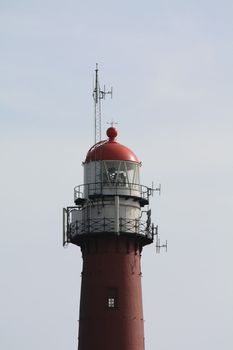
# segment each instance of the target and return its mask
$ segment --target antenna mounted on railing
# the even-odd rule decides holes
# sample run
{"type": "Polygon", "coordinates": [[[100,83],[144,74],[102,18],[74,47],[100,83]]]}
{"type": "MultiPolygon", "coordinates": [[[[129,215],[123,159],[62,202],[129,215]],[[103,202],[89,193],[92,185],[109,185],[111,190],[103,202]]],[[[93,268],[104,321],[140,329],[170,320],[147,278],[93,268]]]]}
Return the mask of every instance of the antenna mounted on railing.
{"type": "Polygon", "coordinates": [[[99,142],[101,139],[101,101],[103,98],[104,100],[106,95],[110,95],[112,99],[113,91],[112,86],[111,88],[108,92],[107,90],[106,92],[105,85],[103,91],[100,87],[98,74],[99,68],[98,70],[98,65],[96,62],[95,77],[95,85],[93,91],[94,106],[95,122],[95,143],[99,142]]]}
{"type": "Polygon", "coordinates": [[[159,186],[155,188],[154,187],[154,182],[152,182],[151,193],[153,197],[153,195],[156,190],[159,194],[160,197],[161,194],[161,184],[159,184],[159,186]]]}
{"type": "Polygon", "coordinates": [[[165,248],[165,249],[167,253],[167,249],[168,243],[167,245],[167,241],[166,239],[165,244],[161,244],[160,241],[160,239],[158,229],[158,225],[156,226],[153,225],[152,232],[153,230],[153,235],[156,236],[156,253],[159,254],[161,249],[161,248],[165,248]]]}

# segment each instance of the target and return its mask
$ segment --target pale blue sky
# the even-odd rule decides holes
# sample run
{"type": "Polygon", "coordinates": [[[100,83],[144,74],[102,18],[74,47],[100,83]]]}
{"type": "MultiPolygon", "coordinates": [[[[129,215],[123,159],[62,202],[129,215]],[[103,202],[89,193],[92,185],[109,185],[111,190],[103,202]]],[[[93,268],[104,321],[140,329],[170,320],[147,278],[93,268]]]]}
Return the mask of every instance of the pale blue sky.
{"type": "Polygon", "coordinates": [[[81,164],[94,139],[92,88],[95,63],[99,62],[101,83],[114,88],[114,98],[105,102],[103,108],[103,132],[111,118],[118,121],[119,141],[133,149],[143,163],[141,170],[143,185],[162,182],[162,196],[152,198],[151,205],[154,222],[159,225],[161,238],[169,242],[168,254],[155,255],[155,247],[145,247],[142,259],[146,350],[220,350],[233,350],[232,214],[233,142],[232,136],[233,84],[233,1],[98,1],[0,1],[0,94],[1,150],[1,232],[2,242],[0,250],[1,294],[0,348],[6,350],[17,348],[22,350],[77,349],[78,310],[81,264],[81,255],[78,248],[70,246],[65,251],[62,247],[62,206],[72,205],[74,186],[83,182],[81,164]]]}

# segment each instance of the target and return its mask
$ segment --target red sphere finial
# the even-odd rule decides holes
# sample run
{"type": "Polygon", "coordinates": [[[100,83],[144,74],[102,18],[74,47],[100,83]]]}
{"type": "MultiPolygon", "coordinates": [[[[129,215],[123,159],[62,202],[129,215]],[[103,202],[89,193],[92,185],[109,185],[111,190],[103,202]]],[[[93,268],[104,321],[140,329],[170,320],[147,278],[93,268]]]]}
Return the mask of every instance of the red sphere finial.
{"type": "Polygon", "coordinates": [[[108,128],[106,133],[109,138],[109,141],[113,142],[117,136],[118,133],[116,128],[112,127],[110,127],[108,128]]]}

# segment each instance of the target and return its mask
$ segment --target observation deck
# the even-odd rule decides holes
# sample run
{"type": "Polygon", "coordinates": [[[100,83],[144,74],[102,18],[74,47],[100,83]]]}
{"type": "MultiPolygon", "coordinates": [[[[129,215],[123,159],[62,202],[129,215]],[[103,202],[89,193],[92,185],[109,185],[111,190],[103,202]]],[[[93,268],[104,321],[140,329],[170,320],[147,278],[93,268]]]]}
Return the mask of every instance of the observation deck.
{"type": "Polygon", "coordinates": [[[119,182],[114,183],[104,182],[99,182],[95,183],[91,183],[79,185],[74,188],[74,201],[76,205],[80,206],[84,205],[87,200],[96,199],[106,197],[111,197],[118,196],[126,198],[131,198],[135,200],[135,201],[139,201],[141,208],[149,204],[149,198],[152,193],[152,189],[143,185],[132,183],[126,183],[126,184],[119,182]]]}
{"type": "MultiPolygon", "coordinates": [[[[99,218],[101,219],[96,219],[78,220],[74,222],[68,221],[64,227],[63,238],[63,245],[66,245],[68,243],[72,243],[77,245],[81,245],[87,238],[91,238],[100,236],[107,236],[112,237],[113,235],[118,236],[125,235],[140,241],[143,246],[149,244],[153,242],[156,232],[154,225],[149,222],[149,220],[146,221],[138,219],[131,219],[119,218],[119,231],[117,234],[115,231],[115,218],[99,218]]],[[[68,219],[72,211],[77,210],[77,207],[68,207],[67,209],[68,219]]]]}

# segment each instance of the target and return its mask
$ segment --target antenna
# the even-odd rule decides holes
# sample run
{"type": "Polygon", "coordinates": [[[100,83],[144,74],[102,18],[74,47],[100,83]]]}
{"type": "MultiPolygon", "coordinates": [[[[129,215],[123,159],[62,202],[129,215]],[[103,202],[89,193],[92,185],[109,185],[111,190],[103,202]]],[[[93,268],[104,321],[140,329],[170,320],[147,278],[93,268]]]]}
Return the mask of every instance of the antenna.
{"type": "Polygon", "coordinates": [[[153,197],[153,195],[156,190],[159,194],[160,197],[161,193],[161,184],[159,184],[159,186],[155,188],[154,187],[154,183],[152,180],[152,187],[148,190],[150,190],[150,193],[153,197]]]}
{"type": "Polygon", "coordinates": [[[161,249],[161,248],[165,248],[165,249],[167,253],[167,249],[168,243],[167,245],[167,241],[166,239],[165,244],[161,244],[158,230],[158,224],[155,228],[154,236],[155,234],[156,236],[156,253],[159,254],[161,249]]]}
{"type": "Polygon", "coordinates": [[[95,84],[93,92],[94,105],[95,125],[95,143],[99,142],[101,139],[101,100],[106,98],[104,97],[109,94],[111,97],[112,99],[113,91],[112,86],[111,89],[112,90],[106,91],[104,84],[104,88],[105,89],[101,90],[99,82],[99,78],[98,74],[99,70],[98,67],[98,63],[96,63],[95,76],[95,84]]]}
{"type": "Polygon", "coordinates": [[[160,197],[161,193],[161,184],[159,184],[159,185],[156,189],[155,187],[155,191],[158,191],[160,197]]]}

